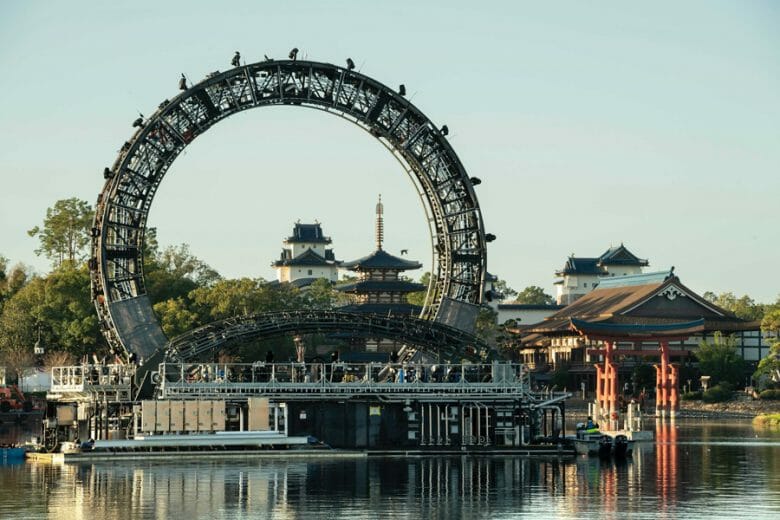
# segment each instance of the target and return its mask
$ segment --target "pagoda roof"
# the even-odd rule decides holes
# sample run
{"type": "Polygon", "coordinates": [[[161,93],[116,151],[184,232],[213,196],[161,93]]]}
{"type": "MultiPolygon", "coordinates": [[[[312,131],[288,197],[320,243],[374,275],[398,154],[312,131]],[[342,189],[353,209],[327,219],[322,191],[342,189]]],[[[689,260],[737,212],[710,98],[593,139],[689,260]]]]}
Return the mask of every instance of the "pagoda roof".
{"type": "Polygon", "coordinates": [[[306,224],[296,223],[293,230],[293,234],[284,241],[286,243],[319,243],[328,244],[332,242],[331,238],[324,236],[321,228],[321,224],[317,223],[313,224],[306,224]]]}
{"type": "Polygon", "coordinates": [[[381,249],[378,249],[371,254],[356,260],[342,263],[341,267],[354,271],[378,269],[395,270],[399,271],[417,269],[423,267],[419,262],[407,260],[394,256],[381,249]]]}
{"type": "Polygon", "coordinates": [[[272,264],[274,267],[289,266],[331,266],[338,265],[338,262],[334,260],[328,260],[311,249],[307,249],[305,252],[291,259],[282,259],[277,261],[272,264]]]}
{"type": "Polygon", "coordinates": [[[425,290],[426,286],[418,283],[401,280],[390,280],[386,281],[376,280],[365,280],[338,286],[336,289],[341,292],[363,293],[368,292],[386,292],[391,293],[415,292],[425,290]]]}
{"type": "Polygon", "coordinates": [[[668,272],[663,279],[649,277],[646,283],[639,285],[629,283],[619,284],[620,278],[635,278],[633,277],[621,277],[609,280],[610,284],[600,285],[596,288],[541,322],[517,329],[524,333],[537,333],[567,335],[572,334],[571,319],[581,320],[585,322],[606,324],[645,325],[676,324],[704,319],[704,331],[722,331],[753,330],[758,327],[757,322],[747,322],[738,318],[734,314],[711,303],[684,286],[677,277],[668,272]]]}

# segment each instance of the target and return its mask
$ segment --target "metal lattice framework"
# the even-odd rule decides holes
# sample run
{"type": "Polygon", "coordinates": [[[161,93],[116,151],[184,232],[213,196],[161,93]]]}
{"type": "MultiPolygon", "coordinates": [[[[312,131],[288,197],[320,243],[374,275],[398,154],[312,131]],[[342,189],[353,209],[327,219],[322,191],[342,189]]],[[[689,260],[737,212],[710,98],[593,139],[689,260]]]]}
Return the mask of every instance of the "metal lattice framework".
{"type": "Polygon", "coordinates": [[[489,355],[493,350],[473,335],[452,327],[410,316],[385,316],[335,311],[297,311],[268,313],[231,318],[211,323],[174,338],[169,344],[166,351],[166,360],[175,362],[190,361],[210,356],[219,349],[232,344],[289,335],[343,333],[369,338],[385,338],[408,343],[437,354],[444,359],[459,359],[479,360],[489,355]]]}
{"type": "Polygon", "coordinates": [[[163,348],[167,342],[152,311],[145,287],[142,249],[147,218],[155,192],[172,163],[186,146],[220,120],[243,110],[262,106],[293,105],[319,109],[342,117],[371,133],[394,154],[415,184],[427,214],[433,248],[433,275],[422,317],[469,331],[473,328],[482,295],[486,262],[485,234],[480,210],[471,180],[442,132],[414,105],[391,89],[369,77],[331,64],[305,61],[277,61],[269,60],[210,75],[171,100],[165,100],[148,120],[136,122],[139,129],[123,146],[113,166],[105,171],[106,182],[97,202],[93,232],[92,289],[103,332],[112,346],[146,357],[163,348]]]}

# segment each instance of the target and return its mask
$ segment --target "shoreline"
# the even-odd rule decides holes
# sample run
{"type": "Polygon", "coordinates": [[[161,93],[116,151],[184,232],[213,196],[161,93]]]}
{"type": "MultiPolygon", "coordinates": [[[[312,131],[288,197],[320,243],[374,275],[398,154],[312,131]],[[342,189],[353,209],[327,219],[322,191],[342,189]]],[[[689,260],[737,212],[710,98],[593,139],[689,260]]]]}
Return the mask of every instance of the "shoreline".
{"type": "MultiPolygon", "coordinates": [[[[676,418],[729,419],[752,419],[759,415],[766,414],[780,414],[780,401],[770,401],[754,400],[738,392],[732,399],[718,403],[705,403],[701,401],[682,401],[676,418]]],[[[566,412],[587,413],[589,402],[578,398],[571,398],[566,401],[566,412]]],[[[647,418],[655,417],[654,403],[650,401],[645,407],[643,416],[647,418]]]]}

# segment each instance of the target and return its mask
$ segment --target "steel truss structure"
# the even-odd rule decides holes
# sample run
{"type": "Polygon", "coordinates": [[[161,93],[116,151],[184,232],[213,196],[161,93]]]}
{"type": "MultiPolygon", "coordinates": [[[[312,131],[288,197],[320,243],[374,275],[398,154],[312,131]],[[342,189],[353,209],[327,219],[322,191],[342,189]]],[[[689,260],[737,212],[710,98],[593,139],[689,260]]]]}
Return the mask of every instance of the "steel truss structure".
{"type": "Polygon", "coordinates": [[[114,165],[104,171],[106,182],[97,201],[90,266],[93,297],[104,333],[112,346],[145,357],[163,348],[167,341],[153,313],[146,292],[142,254],[147,218],[155,192],[172,163],[187,145],[217,122],[235,113],[255,107],[287,105],[315,108],[342,117],[369,132],[393,153],[415,184],[427,214],[433,250],[433,275],[421,317],[468,331],[472,330],[482,296],[486,263],[486,243],[481,213],[471,180],[442,131],[407,99],[372,78],[331,64],[296,60],[270,60],[234,68],[224,73],[214,72],[173,99],[163,101],[151,117],[133,123],[139,130],[123,145],[114,165]]]}
{"type": "Polygon", "coordinates": [[[442,359],[462,359],[477,360],[486,358],[494,352],[491,348],[471,334],[439,323],[410,316],[386,316],[325,310],[267,313],[231,318],[211,323],[174,338],[166,348],[166,360],[179,362],[202,359],[205,355],[209,356],[219,349],[232,343],[289,335],[342,333],[369,338],[385,338],[409,343],[438,355],[442,359]]]}

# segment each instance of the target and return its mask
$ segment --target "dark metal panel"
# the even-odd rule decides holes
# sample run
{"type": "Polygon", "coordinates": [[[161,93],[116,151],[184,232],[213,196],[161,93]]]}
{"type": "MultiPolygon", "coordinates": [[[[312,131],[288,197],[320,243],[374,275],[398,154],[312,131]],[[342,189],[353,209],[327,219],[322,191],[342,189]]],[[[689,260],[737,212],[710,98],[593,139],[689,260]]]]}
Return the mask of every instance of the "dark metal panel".
{"type": "Polygon", "coordinates": [[[125,346],[130,352],[134,352],[140,357],[146,359],[158,350],[165,347],[167,340],[156,318],[153,313],[151,304],[147,296],[143,295],[135,298],[109,303],[109,311],[117,329],[122,331],[122,339],[125,346]]]}
{"type": "Polygon", "coordinates": [[[479,306],[447,297],[443,297],[435,321],[473,334],[476,319],[479,311],[479,306]]]}

